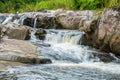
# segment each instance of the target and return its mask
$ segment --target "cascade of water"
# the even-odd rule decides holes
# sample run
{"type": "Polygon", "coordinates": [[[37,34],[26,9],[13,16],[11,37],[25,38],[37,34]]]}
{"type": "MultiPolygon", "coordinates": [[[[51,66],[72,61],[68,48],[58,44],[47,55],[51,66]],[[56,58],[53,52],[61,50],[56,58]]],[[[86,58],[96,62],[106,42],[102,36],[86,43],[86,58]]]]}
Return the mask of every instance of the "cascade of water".
{"type": "Polygon", "coordinates": [[[28,16],[24,14],[22,15],[21,16],[21,17],[15,19],[14,22],[14,23],[22,25],[24,25],[24,21],[27,17],[28,16]]]}
{"type": "Polygon", "coordinates": [[[34,20],[34,24],[33,28],[36,28],[37,26],[37,18],[38,20],[37,16],[34,20]]]}
{"type": "Polygon", "coordinates": [[[30,41],[32,42],[36,42],[38,40],[36,36],[35,37],[36,30],[35,29],[31,32],[30,37],[30,41]]]}
{"type": "Polygon", "coordinates": [[[35,35],[36,31],[36,27],[37,23],[36,25],[37,21],[37,16],[34,20],[34,26],[33,27],[34,29],[31,33],[31,39],[29,39],[33,42],[36,42],[38,40],[36,36],[35,35]]]}
{"type": "Polygon", "coordinates": [[[27,15],[23,14],[25,15],[22,15],[18,21],[19,24],[23,25],[24,23],[25,18],[26,20],[27,15]]]}
{"type": "Polygon", "coordinates": [[[66,30],[68,31],[62,30],[47,30],[46,41],[45,39],[46,42],[55,43],[67,43],[76,44],[76,45],[81,43],[81,39],[83,34],[85,33],[83,32],[82,32],[71,30],[66,30]]]}
{"type": "Polygon", "coordinates": [[[25,18],[22,19],[20,24],[23,25],[24,23],[25,18]]]}
{"type": "Polygon", "coordinates": [[[7,24],[7,23],[12,21],[13,17],[11,15],[9,16],[5,19],[6,20],[1,23],[3,24],[7,24]]]}
{"type": "Polygon", "coordinates": [[[80,32],[76,30],[47,30],[46,38],[45,38],[44,42],[51,44],[51,48],[50,46],[48,50],[48,46],[46,49],[46,47],[38,49],[42,52],[40,53],[46,53],[49,57],[49,55],[53,57],[52,58],[59,60],[65,60],[75,62],[79,63],[77,62],[92,61],[99,61],[99,58],[95,57],[94,57],[92,53],[96,53],[96,51],[92,50],[89,49],[89,48],[82,45],[80,45],[82,37],[82,35],[85,33],[81,32],[80,32]]]}

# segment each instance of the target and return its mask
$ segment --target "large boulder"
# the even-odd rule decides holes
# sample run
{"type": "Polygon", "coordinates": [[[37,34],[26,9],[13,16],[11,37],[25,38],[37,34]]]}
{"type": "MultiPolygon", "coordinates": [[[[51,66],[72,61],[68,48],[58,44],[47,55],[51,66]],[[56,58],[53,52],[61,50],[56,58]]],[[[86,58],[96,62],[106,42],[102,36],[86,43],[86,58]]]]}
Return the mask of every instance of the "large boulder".
{"type": "Polygon", "coordinates": [[[1,53],[6,54],[7,54],[7,55],[12,53],[12,54],[24,56],[23,57],[25,56],[30,57],[37,57],[37,53],[36,46],[35,46],[28,41],[19,40],[13,39],[4,39],[0,44],[1,44],[0,47],[0,53],[3,54],[1,53]]]}
{"type": "Polygon", "coordinates": [[[119,32],[120,28],[120,7],[118,7],[114,6],[116,7],[107,8],[103,11],[101,15],[97,20],[93,20],[93,21],[90,25],[90,26],[85,29],[85,35],[83,37],[83,43],[99,49],[99,50],[107,52],[112,52],[117,55],[120,55],[120,39],[119,34],[120,36],[120,30],[119,32]]]}
{"type": "Polygon", "coordinates": [[[120,55],[120,35],[119,37],[120,33],[120,7],[114,6],[116,7],[113,7],[105,9],[100,17],[98,29],[98,41],[102,42],[102,45],[108,45],[108,46],[113,53],[120,55]]]}
{"type": "MultiPolygon", "coordinates": [[[[14,63],[19,63],[19,65],[23,63],[24,64],[39,64],[43,63],[41,64],[47,63],[51,63],[51,60],[46,58],[38,58],[37,47],[33,45],[33,44],[28,41],[19,40],[11,39],[4,39],[0,44],[0,61],[1,65],[4,64],[8,65],[6,67],[14,65],[14,63]],[[8,64],[5,63],[10,63],[10,65],[8,64]],[[13,61],[13,65],[12,63],[13,61]]],[[[15,66],[17,66],[16,64],[15,66]]]]}
{"type": "Polygon", "coordinates": [[[88,25],[91,20],[92,19],[93,19],[95,12],[96,11],[91,11],[87,10],[85,11],[67,11],[63,13],[57,14],[57,17],[58,21],[61,25],[63,29],[80,29],[78,28],[83,27],[87,25],[88,22],[88,25]]]}
{"type": "Polygon", "coordinates": [[[4,31],[4,35],[8,36],[9,39],[15,39],[24,40],[28,40],[30,37],[30,32],[32,29],[30,27],[22,25],[20,25],[13,23],[9,23],[4,26],[6,26],[6,30],[4,31]]]}

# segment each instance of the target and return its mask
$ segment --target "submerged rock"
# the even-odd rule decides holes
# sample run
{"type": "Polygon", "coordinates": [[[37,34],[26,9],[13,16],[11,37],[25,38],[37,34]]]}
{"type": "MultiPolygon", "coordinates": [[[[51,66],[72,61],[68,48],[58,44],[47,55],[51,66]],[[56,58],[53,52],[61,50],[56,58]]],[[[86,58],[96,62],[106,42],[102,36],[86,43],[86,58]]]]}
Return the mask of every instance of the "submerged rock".
{"type": "Polygon", "coordinates": [[[40,28],[39,27],[36,31],[35,35],[41,40],[43,40],[45,38],[46,32],[44,29],[40,28]]]}
{"type": "Polygon", "coordinates": [[[26,66],[30,64],[26,64],[18,62],[14,62],[8,61],[0,60],[0,70],[4,70],[10,67],[19,66],[26,66]]]}
{"type": "MultiPolygon", "coordinates": [[[[6,53],[2,54],[1,52],[0,56],[0,60],[12,62],[17,62],[27,64],[43,64],[52,63],[52,61],[50,59],[46,58],[42,58],[32,57],[34,58],[30,57],[25,57],[27,56],[24,57],[20,55],[13,54],[13,52],[10,53],[11,52],[6,52],[6,53]],[[5,54],[8,53],[10,54],[5,54]]],[[[16,51],[16,53],[17,53],[17,52],[16,51]]]]}
{"type": "Polygon", "coordinates": [[[116,60],[111,54],[105,53],[93,53],[94,58],[95,57],[97,57],[101,60],[99,61],[106,62],[113,62],[111,61],[116,60]]]}

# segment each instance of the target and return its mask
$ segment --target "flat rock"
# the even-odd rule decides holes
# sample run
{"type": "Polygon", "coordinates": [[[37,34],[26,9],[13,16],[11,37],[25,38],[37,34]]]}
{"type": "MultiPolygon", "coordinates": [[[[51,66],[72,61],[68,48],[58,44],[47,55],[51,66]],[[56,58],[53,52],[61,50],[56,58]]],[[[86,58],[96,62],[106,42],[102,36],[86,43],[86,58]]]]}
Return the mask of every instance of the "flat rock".
{"type": "Polygon", "coordinates": [[[11,52],[16,55],[24,56],[29,57],[37,57],[37,53],[36,46],[35,46],[28,41],[19,40],[11,39],[6,39],[2,41],[0,47],[0,54],[6,54],[4,53],[9,54],[11,54],[11,52]]]}
{"type": "Polygon", "coordinates": [[[0,43],[0,70],[3,69],[4,69],[10,66],[16,66],[23,65],[36,64],[40,64],[51,63],[51,60],[46,58],[38,58],[37,47],[28,41],[21,40],[11,39],[3,39],[0,43]]]}

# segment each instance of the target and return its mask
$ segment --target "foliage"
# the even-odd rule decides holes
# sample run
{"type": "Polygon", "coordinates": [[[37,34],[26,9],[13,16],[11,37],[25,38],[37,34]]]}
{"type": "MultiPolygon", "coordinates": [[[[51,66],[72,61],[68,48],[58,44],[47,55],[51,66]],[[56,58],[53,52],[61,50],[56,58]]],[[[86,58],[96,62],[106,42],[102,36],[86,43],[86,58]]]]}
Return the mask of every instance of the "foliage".
{"type": "Polygon", "coordinates": [[[120,0],[0,0],[0,12],[14,12],[19,11],[21,12],[31,10],[38,10],[42,8],[51,9],[55,9],[59,8],[70,9],[78,10],[81,9],[79,10],[88,9],[102,9],[106,7],[117,6],[115,5],[120,6],[120,0]]]}

